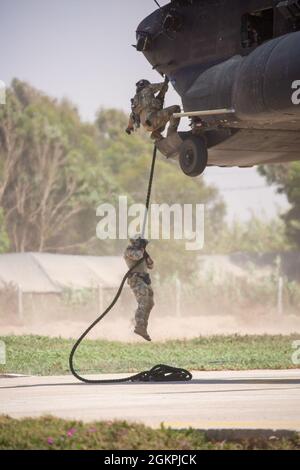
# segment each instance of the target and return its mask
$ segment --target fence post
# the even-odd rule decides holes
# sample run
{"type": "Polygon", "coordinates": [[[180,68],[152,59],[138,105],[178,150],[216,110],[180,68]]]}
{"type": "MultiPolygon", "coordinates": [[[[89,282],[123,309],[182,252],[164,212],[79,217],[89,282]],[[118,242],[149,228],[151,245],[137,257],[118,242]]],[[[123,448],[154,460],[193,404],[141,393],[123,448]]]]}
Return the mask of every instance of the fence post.
{"type": "Polygon", "coordinates": [[[20,321],[23,321],[24,317],[23,302],[23,295],[22,290],[19,284],[17,287],[18,306],[18,317],[20,321]]]}
{"type": "Polygon", "coordinates": [[[177,317],[181,317],[181,297],[182,291],[181,287],[181,282],[179,278],[176,278],[175,282],[176,286],[176,315],[177,317]]]}
{"type": "Polygon", "coordinates": [[[280,253],[276,258],[277,276],[278,280],[277,301],[277,310],[278,316],[282,316],[283,314],[283,290],[284,284],[282,272],[282,261],[280,253]]]}
{"type": "Polygon", "coordinates": [[[6,345],[4,341],[0,340],[0,365],[5,365],[6,363],[6,345]]]}
{"type": "Polygon", "coordinates": [[[283,278],[281,275],[278,279],[278,292],[277,307],[278,315],[281,316],[283,315],[283,278]]]}

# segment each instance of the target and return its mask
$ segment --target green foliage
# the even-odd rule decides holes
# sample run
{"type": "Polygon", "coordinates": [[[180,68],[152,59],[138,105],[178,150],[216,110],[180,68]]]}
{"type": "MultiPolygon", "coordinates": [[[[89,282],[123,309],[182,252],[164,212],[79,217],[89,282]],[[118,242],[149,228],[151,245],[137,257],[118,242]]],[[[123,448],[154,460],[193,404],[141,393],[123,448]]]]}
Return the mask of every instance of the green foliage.
{"type": "Polygon", "coordinates": [[[103,167],[103,163],[96,139],[94,126],[81,123],[77,111],[66,101],[59,103],[45,96],[25,83],[14,80],[7,96],[7,106],[1,107],[0,124],[0,200],[13,251],[56,251],[69,245],[86,244],[95,232],[92,227],[81,226],[80,233],[73,229],[78,227],[78,221],[95,211],[95,207],[109,197],[113,200],[116,189],[113,180],[103,167]]]}
{"type": "Polygon", "coordinates": [[[295,432],[286,437],[255,437],[239,439],[226,438],[213,439],[203,432],[193,429],[178,430],[162,427],[158,429],[152,429],[141,424],[134,424],[121,421],[84,423],[80,421],[63,420],[49,416],[35,419],[27,418],[20,420],[13,419],[7,416],[0,416],[0,449],[5,450],[110,450],[217,450],[273,450],[277,449],[288,450],[300,450],[300,435],[295,432]]]}
{"type": "Polygon", "coordinates": [[[278,192],[286,195],[291,207],[282,217],[286,227],[286,234],[291,243],[296,247],[300,248],[300,162],[296,161],[284,165],[264,166],[260,167],[259,172],[264,176],[265,176],[269,184],[273,184],[277,186],[278,192]]]}
{"type": "Polygon", "coordinates": [[[279,252],[286,251],[291,247],[285,233],[285,223],[279,218],[266,221],[254,215],[247,221],[243,222],[236,220],[229,225],[224,227],[223,232],[217,240],[213,252],[223,254],[231,253],[236,251],[260,253],[267,252],[279,252]]]}
{"type": "MultiPolygon", "coordinates": [[[[298,339],[297,335],[285,336],[223,336],[201,337],[190,340],[181,341],[177,340],[151,343],[125,343],[86,339],[76,354],[75,363],[76,368],[86,374],[96,372],[106,373],[121,372],[134,372],[147,369],[158,363],[170,363],[176,366],[196,370],[218,370],[275,369],[294,368],[291,358],[293,352],[292,341],[298,339]]],[[[69,373],[68,358],[74,341],[60,338],[51,338],[39,336],[9,336],[0,338],[6,343],[7,363],[0,366],[0,372],[6,372],[37,375],[57,375],[69,373]]]]}

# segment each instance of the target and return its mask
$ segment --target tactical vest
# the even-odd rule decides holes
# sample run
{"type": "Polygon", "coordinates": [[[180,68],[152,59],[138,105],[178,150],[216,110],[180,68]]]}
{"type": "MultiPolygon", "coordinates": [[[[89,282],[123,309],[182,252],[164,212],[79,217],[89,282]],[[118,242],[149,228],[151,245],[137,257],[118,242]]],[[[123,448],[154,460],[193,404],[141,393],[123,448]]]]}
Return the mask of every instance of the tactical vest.
{"type": "Polygon", "coordinates": [[[158,111],[162,109],[162,104],[160,100],[156,98],[152,90],[148,87],[145,87],[141,92],[137,93],[133,99],[132,109],[134,113],[139,114],[139,115],[144,111],[148,113],[158,111]]]}

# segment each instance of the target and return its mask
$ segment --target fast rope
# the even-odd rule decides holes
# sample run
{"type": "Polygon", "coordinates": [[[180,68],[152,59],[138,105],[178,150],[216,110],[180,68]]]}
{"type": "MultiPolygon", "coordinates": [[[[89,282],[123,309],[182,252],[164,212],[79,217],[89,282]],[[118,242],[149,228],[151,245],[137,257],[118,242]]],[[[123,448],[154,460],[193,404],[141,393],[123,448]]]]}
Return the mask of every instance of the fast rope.
{"type": "MultiPolygon", "coordinates": [[[[97,380],[99,379],[89,379],[81,376],[74,368],[74,355],[82,341],[87,335],[112,309],[117,302],[122,292],[125,283],[132,271],[145,260],[142,258],[124,275],[119,288],[112,302],[106,309],[84,332],[75,343],[71,351],[69,358],[69,366],[72,373],[78,380],[88,384],[107,384],[131,382],[172,381],[190,381],[192,378],[192,374],[187,370],[162,364],[157,365],[148,371],[144,371],[126,378],[97,380]]],[[[142,232],[142,236],[144,236],[150,203],[153,182],[157,153],[157,147],[154,146],[152,162],[146,200],[146,208],[142,232]]]]}

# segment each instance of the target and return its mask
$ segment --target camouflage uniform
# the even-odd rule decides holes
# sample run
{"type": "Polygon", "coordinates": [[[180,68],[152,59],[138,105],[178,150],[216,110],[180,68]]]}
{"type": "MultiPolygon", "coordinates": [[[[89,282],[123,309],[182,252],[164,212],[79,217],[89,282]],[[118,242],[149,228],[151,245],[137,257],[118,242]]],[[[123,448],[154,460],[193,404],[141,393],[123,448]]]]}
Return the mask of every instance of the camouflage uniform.
{"type": "MultiPolygon", "coordinates": [[[[148,322],[150,313],[154,305],[153,295],[153,291],[151,287],[151,281],[147,270],[153,268],[153,262],[148,254],[142,263],[140,263],[133,271],[128,279],[128,283],[132,290],[138,303],[138,307],[135,314],[136,329],[143,332],[148,336],[147,331],[148,322]]],[[[124,257],[128,267],[131,269],[136,263],[144,257],[144,249],[141,249],[133,245],[129,245],[124,253],[124,257]]]]}
{"type": "Polygon", "coordinates": [[[146,130],[152,133],[151,138],[155,140],[162,138],[161,134],[164,130],[167,123],[171,121],[168,130],[168,135],[177,131],[180,122],[180,118],[174,118],[173,114],[181,111],[180,106],[173,106],[163,109],[163,101],[157,98],[156,94],[161,92],[166,83],[163,82],[161,83],[148,85],[136,94],[132,101],[132,111],[129,119],[128,128],[129,129],[133,130],[136,120],[136,116],[138,116],[141,123],[146,130]]]}

